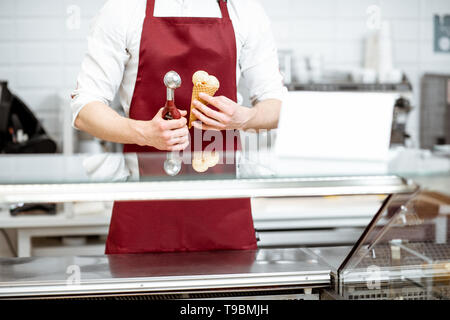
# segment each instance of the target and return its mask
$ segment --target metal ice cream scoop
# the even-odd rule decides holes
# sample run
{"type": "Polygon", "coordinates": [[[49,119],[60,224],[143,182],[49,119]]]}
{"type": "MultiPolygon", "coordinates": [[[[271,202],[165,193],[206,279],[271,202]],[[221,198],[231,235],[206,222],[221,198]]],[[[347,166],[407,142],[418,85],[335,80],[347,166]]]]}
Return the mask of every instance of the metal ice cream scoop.
{"type": "MultiPolygon", "coordinates": [[[[178,119],[182,117],[178,109],[176,108],[174,100],[174,91],[181,86],[181,78],[177,72],[173,71],[169,71],[164,77],[164,83],[167,89],[167,100],[162,115],[164,119],[168,120],[173,119],[178,119]]],[[[167,174],[171,176],[177,175],[180,171],[182,162],[178,152],[171,152],[167,154],[167,158],[164,163],[164,169],[167,174]]]]}
{"type": "Polygon", "coordinates": [[[167,89],[167,97],[166,101],[165,106],[162,112],[162,116],[165,120],[180,119],[182,115],[175,105],[175,99],[174,94],[175,89],[181,87],[181,78],[177,72],[173,71],[169,71],[164,77],[164,83],[167,89]]]}
{"type": "Polygon", "coordinates": [[[167,100],[174,100],[174,91],[181,86],[181,78],[177,72],[173,71],[168,71],[164,77],[164,83],[167,88],[167,100]]]}
{"type": "Polygon", "coordinates": [[[168,176],[176,176],[181,170],[182,164],[182,160],[178,152],[169,152],[171,153],[167,153],[167,158],[164,162],[164,170],[168,176]]]}

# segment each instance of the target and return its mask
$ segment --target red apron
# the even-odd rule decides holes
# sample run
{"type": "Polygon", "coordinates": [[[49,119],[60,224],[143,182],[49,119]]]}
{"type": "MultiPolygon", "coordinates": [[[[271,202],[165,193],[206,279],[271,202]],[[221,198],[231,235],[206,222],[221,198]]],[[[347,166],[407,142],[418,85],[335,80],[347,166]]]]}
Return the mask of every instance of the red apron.
{"type": "MultiPolygon", "coordinates": [[[[148,0],[141,41],[139,63],[135,89],[130,108],[130,118],[140,120],[151,120],[165,103],[166,93],[163,78],[168,71],[174,70],[181,76],[182,84],[176,91],[176,106],[189,112],[192,89],[192,74],[198,70],[203,70],[217,77],[220,82],[220,87],[216,95],[224,95],[235,101],[237,93],[236,78],[236,43],[234,31],[227,9],[226,1],[219,1],[222,18],[160,17],[153,17],[155,0],[148,0]]],[[[115,202],[106,247],[106,254],[123,253],[197,251],[237,249],[256,249],[256,240],[251,211],[250,199],[241,199],[156,201],[115,202]]],[[[162,152],[154,148],[135,145],[124,145],[124,152],[162,152]]],[[[222,150],[236,150],[239,146],[239,141],[234,140],[225,142],[222,150]]],[[[192,150],[194,131],[192,127],[190,151],[192,150]]],[[[225,130],[222,135],[225,141],[225,130]]]]}

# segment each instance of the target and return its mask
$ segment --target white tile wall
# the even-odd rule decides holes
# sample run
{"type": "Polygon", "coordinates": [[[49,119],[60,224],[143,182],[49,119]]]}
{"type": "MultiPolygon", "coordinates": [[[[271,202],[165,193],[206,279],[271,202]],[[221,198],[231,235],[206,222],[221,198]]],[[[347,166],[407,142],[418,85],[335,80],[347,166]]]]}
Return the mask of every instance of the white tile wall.
{"type": "Polygon", "coordinates": [[[354,1],[350,0],[336,0],[331,2],[335,3],[335,10],[336,14],[339,19],[344,18],[349,19],[347,18],[356,19],[361,18],[362,14],[361,13],[366,11],[369,6],[375,4],[380,6],[380,1],[374,0],[358,0],[354,1]]]}
{"type": "MultiPolygon", "coordinates": [[[[358,67],[363,64],[364,38],[366,31],[367,8],[371,5],[380,5],[384,18],[391,22],[395,66],[406,71],[416,89],[416,101],[419,96],[419,80],[423,73],[429,71],[450,73],[450,55],[433,53],[433,29],[432,18],[434,14],[450,14],[450,0],[260,0],[271,20],[279,49],[292,49],[297,60],[306,55],[321,54],[326,67],[358,67]]],[[[53,118],[56,111],[56,92],[72,89],[86,48],[86,36],[91,20],[106,0],[0,0],[0,78],[9,79],[12,89],[19,95],[43,118],[53,118]],[[71,5],[77,5],[81,10],[81,26],[79,30],[70,30],[66,27],[67,11],[71,5]]],[[[410,127],[417,132],[418,117],[416,112],[410,127]]],[[[57,124],[55,128],[47,128],[56,135],[60,134],[57,124]]]]}
{"type": "Polygon", "coordinates": [[[17,64],[22,65],[40,65],[44,64],[49,65],[62,65],[64,57],[63,52],[63,47],[59,44],[52,41],[42,41],[37,43],[33,42],[24,42],[16,44],[16,55],[15,60],[17,64]]]}
{"type": "Polygon", "coordinates": [[[335,30],[335,35],[334,39],[337,41],[346,41],[361,42],[365,35],[366,23],[366,19],[354,18],[349,19],[338,19],[332,22],[332,27],[331,25],[330,30],[335,30]]]}
{"type": "Polygon", "coordinates": [[[8,40],[12,40],[15,38],[16,34],[15,24],[14,20],[9,17],[2,17],[0,21],[0,39],[1,41],[8,40]]]}
{"type": "Polygon", "coordinates": [[[433,52],[433,14],[450,14],[450,0],[322,0],[318,1],[296,0],[260,0],[272,22],[275,36],[279,49],[294,49],[294,59],[298,60],[313,53],[322,55],[326,67],[343,67],[347,68],[362,67],[364,55],[364,39],[366,32],[367,8],[372,5],[378,5],[381,9],[382,18],[390,22],[393,42],[393,50],[394,66],[405,71],[414,86],[414,104],[416,108],[412,114],[409,125],[409,129],[416,143],[418,139],[419,111],[420,79],[425,72],[450,73],[450,54],[437,54],[433,52]],[[300,36],[293,34],[292,25],[301,25],[308,31],[306,36],[301,36],[304,32],[299,32],[300,36]],[[283,30],[290,30],[287,34],[283,34],[283,30]],[[317,32],[318,36],[314,37],[317,32]]]}
{"type": "Polygon", "coordinates": [[[420,3],[422,0],[382,0],[378,2],[382,9],[382,14],[387,18],[404,18],[417,19],[420,15],[420,3]]]}
{"type": "Polygon", "coordinates": [[[86,37],[91,21],[106,0],[0,0],[0,79],[5,79],[9,81],[11,89],[21,97],[35,112],[38,118],[42,120],[47,130],[59,142],[61,138],[61,125],[59,120],[57,92],[71,90],[75,85],[76,79],[86,47],[86,37]],[[76,4],[81,10],[81,24],[79,30],[70,30],[65,26],[68,18],[68,8],[76,4]]]}
{"type": "Polygon", "coordinates": [[[64,7],[63,1],[45,0],[32,1],[28,0],[16,0],[16,14],[19,16],[42,17],[50,17],[54,16],[59,17],[64,7]]]}
{"type": "Polygon", "coordinates": [[[0,16],[7,16],[5,17],[11,16],[15,14],[15,5],[14,7],[15,1],[13,0],[4,0],[0,2],[0,16]]]}
{"type": "Polygon", "coordinates": [[[0,64],[4,65],[8,65],[14,59],[15,55],[15,49],[11,46],[9,44],[1,43],[0,41],[0,64]]]}
{"type": "MultiPolygon", "coordinates": [[[[418,23],[417,19],[393,19],[391,22],[391,32],[393,37],[397,40],[405,40],[413,42],[416,42],[418,38],[418,34],[420,37],[421,19],[419,23],[418,23]]],[[[426,27],[430,27],[429,34],[431,40],[433,38],[431,18],[429,22],[430,24],[426,27]]]]}

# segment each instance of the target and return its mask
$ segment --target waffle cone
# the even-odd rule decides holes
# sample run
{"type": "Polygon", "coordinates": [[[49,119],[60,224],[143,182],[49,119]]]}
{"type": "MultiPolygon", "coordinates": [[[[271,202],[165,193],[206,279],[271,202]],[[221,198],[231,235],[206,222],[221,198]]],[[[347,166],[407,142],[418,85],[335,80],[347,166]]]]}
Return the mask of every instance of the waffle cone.
{"type": "Polygon", "coordinates": [[[192,96],[191,103],[191,110],[189,118],[189,128],[193,127],[192,126],[192,122],[196,121],[197,117],[193,114],[192,109],[196,108],[193,104],[193,100],[197,100],[206,105],[207,105],[207,102],[199,98],[199,94],[202,93],[208,94],[210,96],[214,96],[218,89],[218,87],[211,86],[202,84],[198,84],[193,86],[192,96]]]}

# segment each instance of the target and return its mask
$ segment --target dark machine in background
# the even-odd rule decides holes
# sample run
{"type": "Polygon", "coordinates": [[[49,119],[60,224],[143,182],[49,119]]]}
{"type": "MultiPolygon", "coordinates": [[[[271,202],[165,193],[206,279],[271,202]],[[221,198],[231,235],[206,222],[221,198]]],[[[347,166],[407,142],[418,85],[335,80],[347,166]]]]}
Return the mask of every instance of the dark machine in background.
{"type": "Polygon", "coordinates": [[[39,121],[23,101],[8,90],[7,82],[0,82],[0,152],[10,154],[33,153],[55,153],[57,149],[56,142],[49,137],[39,121]]]}
{"type": "MultiPolygon", "coordinates": [[[[13,94],[8,88],[7,82],[0,82],[0,153],[5,154],[55,153],[58,149],[55,141],[49,137],[42,125],[33,113],[20,98],[13,94]]],[[[10,208],[11,215],[31,214],[37,211],[42,212],[55,213],[55,204],[40,205],[30,204],[17,204],[10,208]]]]}
{"type": "Polygon", "coordinates": [[[421,148],[428,149],[432,149],[437,145],[450,145],[450,75],[425,74],[422,79],[422,83],[420,125],[420,140],[421,148]]]}

